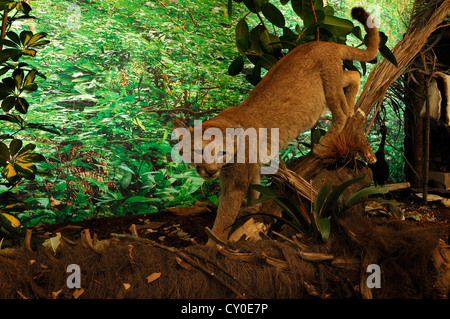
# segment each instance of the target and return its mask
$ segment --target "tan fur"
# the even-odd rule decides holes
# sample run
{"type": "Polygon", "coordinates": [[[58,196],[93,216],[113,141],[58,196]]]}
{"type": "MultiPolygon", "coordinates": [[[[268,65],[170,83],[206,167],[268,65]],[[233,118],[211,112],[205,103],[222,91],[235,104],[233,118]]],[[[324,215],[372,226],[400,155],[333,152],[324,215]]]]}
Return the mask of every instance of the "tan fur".
{"type": "MultiPolygon", "coordinates": [[[[363,24],[369,36],[369,42],[366,50],[359,49],[338,44],[316,41],[299,46],[294,49],[273,66],[267,74],[240,105],[228,108],[212,119],[202,123],[203,130],[213,126],[220,129],[225,133],[226,128],[240,127],[245,128],[279,128],[279,149],[283,148],[305,130],[314,126],[328,107],[333,115],[332,124],[323,139],[314,149],[314,153],[319,156],[331,139],[341,132],[348,118],[354,113],[353,109],[359,86],[359,72],[344,71],[341,59],[367,61],[375,59],[378,49],[379,38],[377,28],[368,28],[366,22],[369,16],[362,8],[354,8],[351,15],[363,24]]],[[[228,227],[233,224],[239,211],[249,185],[260,183],[260,163],[246,163],[225,164],[215,163],[210,164],[204,163],[193,164],[200,176],[206,179],[220,177],[221,191],[217,215],[212,231],[219,239],[226,240],[228,235],[228,227]]],[[[249,206],[258,196],[256,191],[250,191],[248,199],[249,206]]],[[[179,122],[175,127],[183,126],[179,122]]]]}

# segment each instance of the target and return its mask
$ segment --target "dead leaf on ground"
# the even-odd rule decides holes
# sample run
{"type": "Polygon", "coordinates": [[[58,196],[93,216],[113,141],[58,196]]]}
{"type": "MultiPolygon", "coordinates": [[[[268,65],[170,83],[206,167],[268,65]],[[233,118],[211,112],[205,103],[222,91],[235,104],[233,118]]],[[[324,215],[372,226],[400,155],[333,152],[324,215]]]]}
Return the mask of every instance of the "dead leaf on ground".
{"type": "Polygon", "coordinates": [[[147,282],[148,283],[150,283],[158,279],[159,277],[160,279],[161,274],[160,272],[156,272],[152,274],[147,277],[146,276],[147,282]]]}
{"type": "Polygon", "coordinates": [[[62,292],[62,288],[61,290],[54,292],[52,292],[52,299],[58,299],[58,295],[62,292]]]}
{"type": "Polygon", "coordinates": [[[76,289],[73,294],[74,299],[78,299],[84,292],[84,289],[82,288],[78,289],[76,289]]]}
{"type": "Polygon", "coordinates": [[[49,249],[51,249],[55,254],[58,247],[61,243],[61,233],[57,233],[57,235],[50,238],[44,241],[42,245],[49,249]]]}

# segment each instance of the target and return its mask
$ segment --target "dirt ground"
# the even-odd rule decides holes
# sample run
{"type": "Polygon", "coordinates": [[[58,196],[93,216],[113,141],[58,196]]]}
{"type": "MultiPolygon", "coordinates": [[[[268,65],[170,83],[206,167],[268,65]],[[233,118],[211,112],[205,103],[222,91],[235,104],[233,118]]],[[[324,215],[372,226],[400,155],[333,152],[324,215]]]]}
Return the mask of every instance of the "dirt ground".
{"type": "MultiPolygon", "coordinates": [[[[53,236],[54,233],[67,230],[74,226],[83,229],[89,229],[92,235],[96,234],[99,239],[109,238],[111,233],[127,234],[131,234],[130,226],[136,225],[137,233],[139,237],[151,239],[168,246],[180,248],[186,247],[193,244],[192,239],[199,244],[204,244],[207,240],[207,236],[204,229],[207,227],[211,228],[214,222],[215,216],[215,212],[210,212],[197,215],[177,215],[170,212],[162,212],[158,213],[118,217],[103,218],[78,222],[72,222],[50,225],[44,230],[42,229],[38,231],[42,238],[53,236]]],[[[404,211],[405,223],[411,224],[423,227],[441,226],[445,229],[441,238],[448,243],[450,232],[450,209],[438,201],[428,203],[426,206],[421,199],[408,191],[398,191],[396,192],[391,192],[389,198],[404,203],[400,207],[404,211]]],[[[384,218],[389,219],[394,217],[382,213],[378,213],[371,216],[374,218],[384,218]]],[[[77,228],[73,229],[77,233],[77,228]]]]}
{"type": "MultiPolygon", "coordinates": [[[[402,202],[402,214],[405,219],[400,222],[386,212],[372,214],[362,220],[365,225],[359,228],[359,221],[346,238],[335,237],[325,245],[307,240],[301,243],[313,256],[327,259],[330,253],[343,255],[334,262],[307,261],[303,252],[298,251],[298,246],[289,246],[274,240],[263,240],[259,247],[243,247],[248,250],[224,253],[205,249],[203,245],[208,239],[204,229],[213,225],[216,214],[211,212],[194,215],[179,215],[169,212],[120,217],[116,217],[49,225],[33,229],[29,248],[26,241],[4,242],[0,256],[0,298],[27,299],[42,298],[57,299],[92,298],[97,299],[146,298],[151,299],[158,298],[239,298],[242,293],[251,298],[275,299],[294,298],[360,298],[363,293],[360,287],[361,268],[366,259],[374,258],[369,249],[381,254],[384,269],[391,271],[384,276],[385,280],[394,280],[388,289],[378,296],[382,298],[446,298],[446,291],[436,293],[433,282],[423,284],[424,272],[431,268],[426,280],[433,280],[436,268],[423,253],[435,249],[438,239],[434,229],[440,229],[439,245],[448,247],[450,228],[450,209],[439,202],[431,202],[424,206],[420,198],[406,191],[392,192],[389,198],[402,202]],[[69,289],[66,284],[67,274],[65,266],[72,263],[79,264],[82,270],[83,289],[69,289]],[[119,239],[111,233],[133,237],[119,239]],[[62,240],[53,241],[59,234],[62,240]],[[142,242],[148,239],[155,243],[142,242]],[[388,236],[392,230],[392,240],[388,236]]],[[[448,262],[444,257],[443,263],[447,266],[448,262]]]]}

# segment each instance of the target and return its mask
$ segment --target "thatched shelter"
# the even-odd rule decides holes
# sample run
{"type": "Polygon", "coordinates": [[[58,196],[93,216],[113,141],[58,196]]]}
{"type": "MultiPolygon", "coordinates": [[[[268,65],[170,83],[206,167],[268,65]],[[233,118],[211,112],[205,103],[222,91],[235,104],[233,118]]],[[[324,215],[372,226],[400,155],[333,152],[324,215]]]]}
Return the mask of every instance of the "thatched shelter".
{"type": "MultiPolygon", "coordinates": [[[[449,125],[447,109],[448,105],[446,93],[441,93],[442,98],[439,108],[439,117],[434,120],[435,124],[430,129],[428,124],[431,110],[427,114],[426,109],[433,101],[427,101],[428,92],[432,87],[433,79],[436,79],[441,92],[448,92],[448,81],[443,80],[449,73],[449,67],[448,48],[450,36],[449,22],[450,0],[416,0],[408,29],[403,39],[392,50],[398,62],[398,68],[385,60],[381,61],[371,73],[356,106],[360,108],[367,114],[374,112],[368,131],[385,98],[387,90],[406,105],[405,116],[406,138],[405,142],[406,156],[406,177],[413,187],[427,187],[428,175],[428,169],[436,169],[440,171],[449,172],[448,162],[449,154],[448,143],[449,125]],[[439,150],[441,154],[434,154],[439,150]],[[430,150],[431,162],[428,150],[430,150]]],[[[446,175],[437,174],[445,186],[446,175]]]]}

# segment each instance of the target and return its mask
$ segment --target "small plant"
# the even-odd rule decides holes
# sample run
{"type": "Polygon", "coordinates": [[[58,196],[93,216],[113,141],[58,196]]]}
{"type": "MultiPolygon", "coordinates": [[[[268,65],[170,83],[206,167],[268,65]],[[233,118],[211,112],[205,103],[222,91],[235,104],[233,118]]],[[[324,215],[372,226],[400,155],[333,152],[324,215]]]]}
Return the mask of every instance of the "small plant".
{"type": "MultiPolygon", "coordinates": [[[[27,114],[30,105],[26,98],[27,93],[36,91],[38,87],[35,81],[36,75],[45,78],[41,73],[24,62],[17,62],[24,56],[35,57],[37,48],[50,42],[46,40],[42,40],[47,34],[43,32],[37,33],[27,30],[17,33],[11,30],[12,23],[20,19],[33,19],[29,14],[31,7],[24,1],[1,0],[0,7],[2,14],[0,52],[0,75],[5,75],[11,71],[11,75],[3,78],[0,84],[0,97],[3,114],[0,114],[0,122],[2,126],[0,133],[0,167],[1,173],[0,182],[0,213],[6,216],[20,212],[28,208],[27,204],[19,200],[12,190],[24,180],[34,180],[36,174],[46,174],[35,165],[44,161],[44,156],[33,151],[37,146],[31,143],[26,144],[16,135],[26,129],[39,129],[57,133],[53,128],[37,123],[28,123],[20,114],[27,114]]],[[[2,226],[13,217],[1,220],[2,226]]]]}
{"type": "Polygon", "coordinates": [[[325,242],[328,240],[331,230],[331,225],[332,219],[343,213],[353,206],[369,200],[395,204],[397,202],[376,198],[371,198],[368,196],[379,194],[384,194],[388,192],[388,188],[378,187],[369,187],[362,189],[343,199],[342,194],[351,185],[363,179],[365,175],[359,177],[345,182],[333,189],[333,186],[326,184],[321,188],[313,202],[300,198],[296,199],[292,196],[286,195],[280,195],[265,186],[259,185],[251,185],[250,187],[260,192],[262,196],[257,202],[264,203],[262,202],[273,201],[283,209],[283,216],[279,217],[274,215],[257,213],[248,215],[267,215],[272,217],[289,226],[299,233],[312,233],[320,234],[321,239],[325,242]]]}

